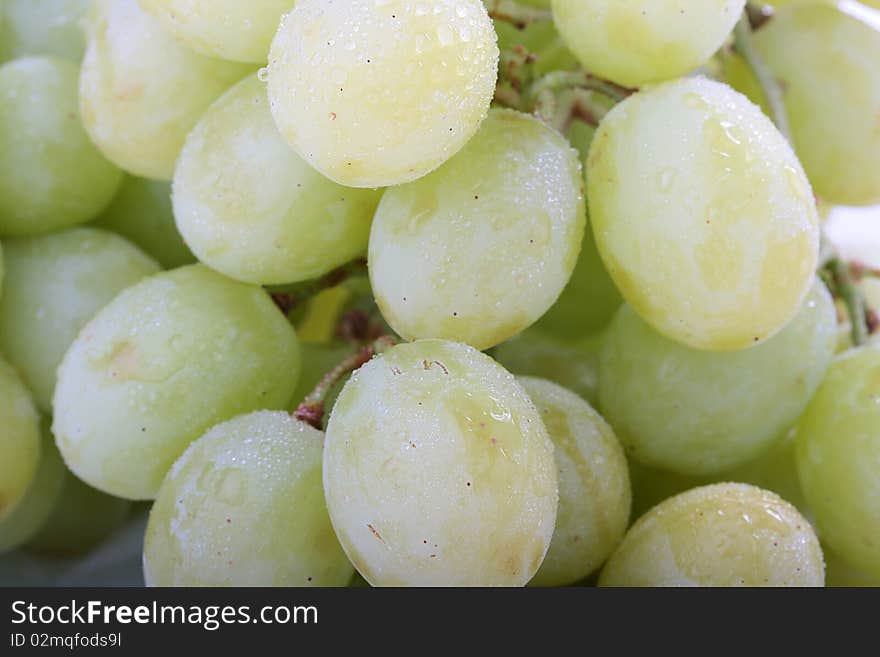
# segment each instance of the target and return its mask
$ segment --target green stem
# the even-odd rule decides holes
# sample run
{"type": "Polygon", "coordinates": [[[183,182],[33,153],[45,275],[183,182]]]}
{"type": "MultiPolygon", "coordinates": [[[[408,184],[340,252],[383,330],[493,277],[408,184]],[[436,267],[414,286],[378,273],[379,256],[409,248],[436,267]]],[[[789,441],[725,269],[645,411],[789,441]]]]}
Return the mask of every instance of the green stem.
{"type": "Polygon", "coordinates": [[[485,0],[485,4],[490,17],[496,20],[508,23],[520,30],[523,30],[533,23],[541,21],[552,20],[552,11],[522,5],[514,0],[485,0]]]}
{"type": "Polygon", "coordinates": [[[618,102],[623,100],[633,93],[632,90],[602,79],[584,71],[554,71],[545,75],[531,85],[528,91],[528,95],[533,98],[537,98],[540,94],[547,90],[556,92],[567,88],[589,90],[601,93],[618,102]]]}
{"type": "Polygon", "coordinates": [[[351,277],[367,274],[367,261],[363,258],[359,258],[337,268],[322,277],[309,281],[288,286],[282,286],[271,290],[270,295],[282,312],[287,315],[303,303],[308,301],[322,291],[339,285],[351,277]]]}
{"type": "Polygon", "coordinates": [[[860,346],[865,343],[869,334],[869,314],[863,294],[851,274],[849,266],[838,257],[834,257],[827,263],[826,270],[829,274],[837,295],[841,298],[846,306],[851,326],[851,339],[854,347],[860,346]]]}

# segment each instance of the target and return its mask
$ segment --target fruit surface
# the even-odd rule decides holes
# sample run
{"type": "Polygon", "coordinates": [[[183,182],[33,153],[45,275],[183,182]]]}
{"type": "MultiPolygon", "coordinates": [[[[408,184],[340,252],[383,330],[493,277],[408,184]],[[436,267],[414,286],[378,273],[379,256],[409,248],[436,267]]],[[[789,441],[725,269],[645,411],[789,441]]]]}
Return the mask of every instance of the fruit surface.
{"type": "Polygon", "coordinates": [[[0,443],[0,451],[3,455],[0,465],[0,521],[6,519],[24,497],[37,471],[40,459],[40,442],[39,417],[31,397],[17,373],[4,359],[0,357],[0,443]]]}

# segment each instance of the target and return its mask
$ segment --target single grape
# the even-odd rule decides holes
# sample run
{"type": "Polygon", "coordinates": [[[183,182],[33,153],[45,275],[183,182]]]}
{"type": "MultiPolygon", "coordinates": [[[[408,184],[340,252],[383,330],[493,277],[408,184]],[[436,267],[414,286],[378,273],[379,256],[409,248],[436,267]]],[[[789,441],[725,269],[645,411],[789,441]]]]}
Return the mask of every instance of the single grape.
{"type": "Polygon", "coordinates": [[[69,346],[86,323],[121,291],[159,270],[158,264],[120,236],[93,228],[75,228],[49,235],[6,242],[6,264],[9,274],[4,294],[0,300],[0,348],[16,368],[31,391],[40,410],[50,413],[57,368],[69,346]]]}
{"type": "Polygon", "coordinates": [[[272,114],[283,136],[305,160],[330,179],[352,187],[380,187],[410,182],[432,171],[459,151],[474,135],[487,112],[495,90],[498,57],[497,38],[485,8],[479,0],[434,0],[428,5],[398,0],[297,0],[294,10],[283,18],[270,50],[268,78],[272,114]]]}
{"type": "Polygon", "coordinates": [[[723,84],[699,77],[668,83],[634,95],[614,108],[601,123],[588,155],[588,197],[593,230],[601,257],[622,295],[642,318],[666,336],[699,349],[737,350],[767,339],[783,328],[797,312],[810,287],[818,257],[819,221],[810,186],[793,151],[771,122],[755,105],[723,84]]]}
{"type": "Polygon", "coordinates": [[[554,454],[558,470],[559,499],[555,529],[549,550],[540,568],[529,584],[543,586],[567,585],[581,580],[599,567],[617,546],[627,529],[630,514],[631,492],[626,458],[613,430],[589,404],[574,393],[546,380],[519,376],[519,381],[537,408],[555,448],[554,454]]]}
{"type": "Polygon", "coordinates": [[[211,106],[188,136],[175,171],[173,190],[174,213],[180,233],[202,262],[234,279],[256,284],[283,284],[316,278],[366,252],[372,219],[380,198],[380,191],[345,188],[325,178],[294,153],[280,136],[269,111],[265,85],[254,74],[232,88],[211,106]]]}
{"type": "Polygon", "coordinates": [[[800,311],[784,330],[759,346],[735,352],[709,352],[688,348],[655,332],[627,305],[619,311],[608,330],[600,356],[599,385],[600,408],[632,458],[644,464],[689,475],[712,475],[751,461],[780,439],[799,417],[822,380],[834,353],[837,336],[834,302],[824,285],[817,280],[800,311]]]}
{"type": "Polygon", "coordinates": [[[186,137],[200,116],[221,93],[252,70],[253,66],[209,58],[188,50],[165,31],[159,21],[140,9],[136,0],[93,0],[89,14],[87,46],[80,79],[80,107],[83,121],[91,139],[111,161],[134,175],[163,180],[172,179],[175,162],[186,137]]]}
{"type": "Polygon", "coordinates": [[[125,176],[119,191],[109,206],[93,224],[123,236],[159,262],[166,270],[194,263],[196,259],[186,245],[176,227],[171,200],[171,187],[169,183],[130,176],[125,176]]]}
{"type": "Polygon", "coordinates": [[[22,500],[36,475],[41,453],[40,442],[39,417],[30,395],[15,370],[8,364],[4,358],[0,358],[0,447],[0,521],[4,521],[22,500]]]}
{"type": "Polygon", "coordinates": [[[654,0],[633,0],[626,2],[615,0],[553,0],[552,5],[555,23],[562,37],[586,69],[597,75],[622,85],[634,87],[669,80],[683,75],[703,64],[720,48],[742,14],[746,0],[685,0],[681,2],[658,2],[654,0]]]}
{"type": "Polygon", "coordinates": [[[560,135],[531,116],[509,110],[493,110],[473,140],[447,164],[419,181],[386,190],[374,219],[369,246],[370,277],[377,303],[390,327],[406,338],[442,338],[460,341],[481,349],[492,347],[531,325],[552,305],[570,278],[577,259],[583,235],[585,217],[580,168],[575,152],[560,135]]]}
{"type": "Polygon", "coordinates": [[[856,587],[875,588],[880,587],[880,576],[873,576],[852,566],[838,557],[834,552],[823,546],[826,566],[826,587],[845,587],[849,588],[856,587]]]}
{"type": "Polygon", "coordinates": [[[77,106],[77,84],[79,69],[76,64],[57,58],[35,57],[14,60],[0,67],[0,236],[7,237],[45,233],[85,222],[99,214],[115,194],[122,177],[120,170],[106,160],[90,141],[81,123],[77,106]]]}
{"type": "Polygon", "coordinates": [[[85,50],[85,36],[83,24],[90,0],[0,0],[0,60],[39,55],[55,56],[79,63],[85,50]]]}
{"type": "Polygon", "coordinates": [[[599,580],[600,586],[622,587],[697,586],[719,587],[724,586],[824,586],[824,562],[819,542],[811,526],[795,508],[775,494],[747,484],[725,483],[693,489],[665,501],[640,518],[627,533],[623,541],[604,567],[599,580]]]}
{"type": "Polygon", "coordinates": [[[814,514],[820,536],[839,557],[856,568],[876,577],[880,575],[880,479],[878,472],[880,453],[880,346],[875,345],[851,350],[837,357],[831,365],[824,381],[798,424],[797,449],[798,472],[805,496],[814,514]]]}
{"type": "Polygon", "coordinates": [[[558,491],[553,449],[539,413],[515,378],[487,356],[466,345],[438,340],[427,340],[395,346],[359,369],[347,382],[334,407],[327,429],[324,456],[324,487],[332,523],[350,560],[370,584],[380,586],[525,585],[537,571],[550,544],[555,522],[558,491]]]}
{"type": "Polygon", "coordinates": [[[78,335],[60,365],[53,404],[55,412],[53,431],[68,467],[87,483],[110,494],[131,499],[154,499],[164,475],[189,444],[208,428],[231,417],[254,410],[284,408],[289,402],[299,375],[299,352],[294,330],[263,289],[234,282],[198,264],[159,274],[130,287],[106,305],[78,335]]]}
{"type": "Polygon", "coordinates": [[[334,533],[325,505],[322,482],[322,455],[324,434],[284,413],[263,411],[241,416],[216,426],[188,448],[166,477],[150,515],[144,547],[144,570],[147,586],[346,586],[354,572],[334,533]]]}

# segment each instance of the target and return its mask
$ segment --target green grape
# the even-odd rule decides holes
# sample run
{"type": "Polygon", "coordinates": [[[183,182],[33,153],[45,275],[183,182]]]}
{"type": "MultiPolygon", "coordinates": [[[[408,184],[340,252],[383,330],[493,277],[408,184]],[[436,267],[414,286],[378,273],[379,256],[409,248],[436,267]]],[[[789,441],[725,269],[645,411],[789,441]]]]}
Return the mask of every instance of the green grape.
{"type": "Polygon", "coordinates": [[[626,532],[630,514],[631,493],[626,457],[611,428],[589,404],[572,392],[543,379],[520,377],[519,381],[537,408],[555,448],[555,459],[558,470],[559,499],[555,530],[547,555],[530,584],[542,586],[566,585],[579,581],[597,569],[613,551],[626,532]]]}
{"type": "Polygon", "coordinates": [[[83,62],[80,83],[80,106],[84,124],[92,140],[111,161],[132,174],[153,179],[171,180],[175,162],[186,137],[200,116],[221,93],[252,70],[252,66],[209,58],[190,51],[168,34],[157,20],[139,8],[136,0],[93,0],[89,16],[87,49],[83,62]]]}
{"type": "Polygon", "coordinates": [[[5,519],[0,520],[0,555],[18,547],[26,542],[39,531],[49,517],[61,493],[65,469],[61,458],[54,443],[54,438],[49,429],[49,422],[44,420],[41,424],[42,439],[39,464],[34,477],[20,502],[5,519]]]}
{"type": "Polygon", "coordinates": [[[873,576],[855,568],[838,557],[834,552],[823,546],[826,566],[826,587],[858,587],[873,588],[880,587],[880,576],[873,576]]]}
{"type": "Polygon", "coordinates": [[[196,259],[184,242],[176,227],[171,200],[171,187],[169,183],[130,176],[125,176],[119,191],[111,203],[92,225],[112,231],[126,238],[154,258],[166,269],[174,268],[194,263],[196,259]]]}
{"type": "Polygon", "coordinates": [[[7,241],[6,256],[9,275],[4,295],[0,300],[0,348],[21,374],[24,381],[29,387],[40,410],[50,413],[57,368],[68,348],[84,325],[104,306],[123,290],[160,269],[155,262],[121,237],[95,228],[77,228],[45,236],[7,241]]]}
{"type": "Polygon", "coordinates": [[[374,219],[369,246],[370,277],[377,303],[389,325],[404,338],[449,338],[483,349],[496,345],[531,325],[552,305],[568,281],[575,266],[583,235],[585,216],[580,167],[575,152],[560,135],[531,116],[508,110],[492,110],[478,133],[460,153],[438,170],[416,182],[386,190],[374,219]]]}
{"type": "Polygon", "coordinates": [[[3,252],[2,243],[0,243],[0,300],[2,300],[3,292],[3,285],[5,273],[5,268],[3,252]]]}
{"type": "Polygon", "coordinates": [[[876,577],[880,575],[880,479],[877,472],[880,455],[880,346],[875,345],[851,350],[837,357],[831,365],[826,377],[799,423],[797,442],[797,467],[804,494],[814,514],[820,536],[838,556],[854,567],[876,577]]]}
{"type": "Polygon", "coordinates": [[[599,586],[628,587],[693,586],[721,587],[726,586],[822,586],[824,582],[824,562],[819,542],[809,523],[795,508],[775,494],[747,484],[725,483],[693,489],[665,501],[640,518],[627,533],[623,541],[604,567],[599,580],[599,586]]]}
{"type": "Polygon", "coordinates": [[[829,202],[848,205],[868,205],[880,202],[880,131],[876,127],[880,111],[880,30],[834,7],[799,5],[780,10],[755,36],[756,48],[773,74],[780,79],[795,148],[817,194],[829,202]]]}
{"type": "Polygon", "coordinates": [[[699,349],[737,350],[767,339],[783,328],[798,311],[810,287],[818,259],[819,221],[810,186],[791,147],[759,108],[723,84],[699,77],[669,83],[635,94],[615,107],[600,124],[588,156],[587,185],[592,226],[602,260],[623,296],[648,323],[666,336],[699,349]]]}
{"type": "Polygon", "coordinates": [[[586,344],[568,344],[544,335],[535,328],[530,328],[493,349],[492,356],[502,365],[512,373],[517,375],[546,378],[572,391],[592,404],[596,404],[598,397],[598,359],[597,350],[586,344]]]}
{"type": "Polygon", "coordinates": [[[165,474],[190,443],[215,424],[252,410],[285,408],[295,388],[299,371],[299,352],[294,330],[263,289],[234,282],[198,264],[153,276],[124,291],[100,311],[79,334],[60,365],[53,404],[55,412],[53,431],[68,467],[87,483],[110,494],[131,499],[154,499],[165,474]]]}
{"type": "Polygon", "coordinates": [[[4,521],[22,500],[25,495],[37,472],[41,452],[40,443],[39,417],[30,395],[17,373],[1,356],[0,359],[0,448],[0,521],[4,521]]]}
{"type": "Polygon", "coordinates": [[[323,433],[281,412],[264,411],[241,416],[214,427],[188,448],[166,477],[150,516],[144,547],[144,573],[147,586],[346,586],[354,572],[334,533],[325,504],[322,483],[323,433]]]}
{"type": "MultiPolygon", "coordinates": [[[[346,344],[317,344],[300,342],[301,358],[301,371],[298,384],[293,396],[289,410],[294,411],[314,389],[323,377],[346,358],[354,353],[357,348],[346,344]]],[[[325,412],[329,414],[338,393],[338,389],[334,389],[325,401],[325,412]]]]}
{"type": "Polygon", "coordinates": [[[79,71],[77,65],[65,60],[41,57],[17,59],[0,67],[0,236],[20,236],[49,232],[87,221],[97,215],[111,200],[121,181],[121,172],[103,157],[90,141],[80,122],[77,107],[77,82],[79,71]]]}
{"type": "Polygon", "coordinates": [[[85,48],[85,37],[83,24],[90,0],[0,0],[0,61],[26,56],[43,55],[61,57],[78,63],[82,58],[85,48]]]}
{"type": "Polygon", "coordinates": [[[486,114],[495,90],[498,57],[497,38],[485,8],[479,0],[433,0],[429,5],[401,0],[346,0],[297,0],[294,10],[283,18],[270,50],[268,76],[271,110],[282,135],[310,165],[335,182],[354,187],[380,187],[410,182],[432,171],[459,151],[473,137],[486,114]]]}
{"type": "Polygon", "coordinates": [[[329,419],[324,454],[324,487],[332,524],[350,560],[369,583],[376,586],[524,585],[534,576],[543,560],[554,532],[558,493],[553,447],[539,414],[518,381],[492,359],[466,345],[438,340],[426,340],[395,346],[362,367],[346,383],[329,419]]]}
{"type": "Polygon", "coordinates": [[[189,135],[178,160],[173,183],[174,211],[180,233],[202,262],[234,279],[257,284],[284,284],[316,278],[353,259],[366,253],[372,219],[380,197],[380,191],[344,188],[318,173],[288,147],[278,132],[268,107],[265,86],[255,74],[239,83],[212,105],[189,135]]]}
{"type": "Polygon", "coordinates": [[[741,15],[746,0],[688,0],[676,2],[649,0],[635,0],[624,2],[617,0],[552,0],[554,22],[562,37],[586,69],[597,75],[622,85],[634,87],[676,78],[702,65],[721,47],[741,15]]]}
{"type": "Polygon", "coordinates": [[[735,352],[709,352],[688,348],[653,331],[629,306],[622,307],[606,333],[600,357],[599,380],[600,408],[632,458],[646,465],[691,475],[709,475],[723,472],[760,456],[795,423],[821,382],[835,351],[837,324],[833,299],[822,283],[817,281],[796,317],[777,335],[756,347],[735,352]]]}
{"type": "Polygon", "coordinates": [[[142,8],[154,16],[185,46],[204,55],[235,61],[262,63],[266,61],[272,39],[277,29],[282,15],[294,6],[295,0],[202,0],[137,0],[142,8]]]}

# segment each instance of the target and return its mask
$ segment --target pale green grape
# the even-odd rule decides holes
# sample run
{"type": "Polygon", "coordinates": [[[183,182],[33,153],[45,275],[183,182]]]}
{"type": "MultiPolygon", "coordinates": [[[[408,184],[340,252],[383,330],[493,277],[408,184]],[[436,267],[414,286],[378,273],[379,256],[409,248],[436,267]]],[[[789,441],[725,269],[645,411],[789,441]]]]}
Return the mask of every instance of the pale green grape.
{"type": "Polygon", "coordinates": [[[121,181],[121,172],[103,157],[90,141],[81,123],[77,106],[77,83],[79,72],[77,65],[62,59],[37,57],[14,60],[0,67],[0,236],[19,236],[49,232],[87,221],[95,216],[109,203],[121,181]]]}
{"type": "Polygon", "coordinates": [[[647,465],[693,475],[716,474],[755,458],[782,437],[801,414],[823,378],[834,353],[837,336],[834,302],[822,283],[816,282],[798,315],[782,332],[756,347],[735,352],[707,352],[686,347],[655,332],[627,305],[619,311],[607,332],[600,357],[599,384],[600,408],[633,459],[647,465]]]}
{"type": "Polygon", "coordinates": [[[497,74],[498,48],[492,22],[480,0],[433,0],[429,5],[401,0],[297,0],[295,9],[283,18],[270,50],[268,77],[272,114],[283,136],[305,160],[330,179],[354,187],[380,187],[412,181],[434,170],[461,149],[476,132],[493,98],[497,74]]]}
{"type": "Polygon", "coordinates": [[[370,277],[377,303],[389,325],[404,338],[449,338],[483,349],[496,345],[531,325],[552,305],[568,281],[575,266],[583,236],[585,216],[580,169],[575,151],[559,134],[530,116],[509,110],[492,110],[478,133],[464,149],[441,168],[416,182],[386,190],[374,219],[369,246],[370,277]]]}
{"type": "Polygon", "coordinates": [[[325,503],[322,482],[322,458],[324,434],[284,413],[263,411],[239,417],[214,427],[189,447],[167,475],[150,515],[144,547],[144,570],[147,586],[346,586],[354,572],[334,533],[325,503]]]}
{"type": "Polygon", "coordinates": [[[530,583],[541,586],[567,585],[581,580],[599,567],[618,545],[627,528],[630,514],[631,492],[626,458],[613,430],[591,406],[576,394],[549,381],[527,377],[518,377],[519,381],[537,408],[555,448],[555,459],[558,470],[559,499],[555,529],[549,550],[539,570],[530,583]]]}
{"type": "Polygon", "coordinates": [[[868,205],[880,202],[880,131],[877,127],[880,108],[880,30],[834,7],[798,5],[780,10],[755,36],[756,47],[769,68],[781,82],[795,148],[817,194],[829,202],[850,205],[868,205]]]}
{"type": "Polygon", "coordinates": [[[792,506],[774,493],[746,484],[727,483],[693,489],[665,501],[640,518],[627,533],[623,541],[604,567],[599,580],[600,586],[635,586],[648,587],[671,586],[790,586],[797,587],[824,585],[824,562],[819,542],[808,521],[792,506]]]}
{"type": "Polygon", "coordinates": [[[796,314],[810,287],[818,257],[819,221],[810,186],[793,151],[768,118],[745,98],[725,85],[702,78],[690,78],[666,84],[635,94],[615,107],[600,124],[588,156],[587,185],[592,226],[600,254],[622,295],[651,326],[669,337],[698,349],[739,350],[773,336],[796,314]]]}
{"type": "Polygon", "coordinates": [[[380,197],[379,191],[350,189],[334,183],[315,171],[283,142],[269,111],[265,85],[253,74],[227,92],[205,113],[187,139],[175,170],[173,189],[174,211],[178,227],[187,243],[203,263],[237,280],[258,284],[278,284],[296,282],[318,277],[366,252],[371,221],[380,197]]]}
{"type": "Polygon", "coordinates": [[[223,59],[247,62],[266,62],[270,45],[282,15],[294,6],[296,0],[182,0],[138,0],[141,7],[159,19],[165,27],[182,43],[196,52],[223,59]]]}
{"type": "Polygon", "coordinates": [[[235,282],[198,265],[157,274],[124,291],[105,307],[82,330],[60,364],[53,405],[55,412],[53,431],[68,467],[87,483],[106,492],[131,499],[154,499],[164,475],[188,445],[208,428],[231,417],[254,410],[283,408],[289,402],[299,375],[299,351],[294,330],[262,289],[235,282]]]}
{"type": "Polygon", "coordinates": [[[336,533],[353,564],[371,585],[390,586],[523,585],[531,579],[543,560],[554,530],[558,493],[553,447],[540,416],[520,384],[492,359],[466,345],[438,340],[427,340],[395,346],[359,369],[347,382],[335,405],[327,429],[324,456],[324,482],[327,504],[336,533]]]}
{"type": "Polygon", "coordinates": [[[0,61],[5,57],[11,60],[23,56],[40,55],[56,56],[77,62],[81,61],[85,48],[85,37],[84,22],[89,0],[0,0],[0,61]]]}
{"type": "Polygon", "coordinates": [[[584,343],[570,344],[546,336],[536,329],[532,327],[492,349],[492,356],[509,371],[517,375],[546,378],[576,393],[591,404],[596,404],[598,397],[598,356],[596,347],[584,343]]]}
{"type": "Polygon", "coordinates": [[[139,8],[136,0],[93,0],[89,16],[88,42],[80,80],[80,106],[84,124],[92,140],[111,161],[132,174],[155,179],[171,180],[175,162],[187,134],[210,104],[226,89],[252,70],[252,66],[209,58],[190,51],[168,34],[157,20],[139,8]]]}
{"type": "Polygon", "coordinates": [[[825,379],[800,421],[797,439],[797,459],[798,471],[805,496],[814,514],[820,536],[839,556],[854,567],[874,576],[880,576],[880,477],[877,472],[880,456],[880,345],[849,350],[834,360],[825,379]]]}
{"type": "Polygon", "coordinates": [[[826,587],[856,587],[875,588],[880,587],[880,576],[873,576],[852,566],[838,557],[834,552],[823,546],[826,566],[826,587]]]}
{"type": "Polygon", "coordinates": [[[168,269],[194,263],[195,259],[176,228],[171,201],[171,187],[169,183],[130,176],[125,176],[119,191],[111,203],[93,225],[112,231],[128,239],[158,261],[164,268],[168,269]]]}
{"type": "Polygon", "coordinates": [[[38,468],[21,501],[6,518],[0,521],[0,555],[26,543],[43,525],[49,517],[61,493],[65,469],[61,458],[54,443],[54,438],[49,429],[48,421],[43,421],[41,425],[42,441],[38,468]]]}
{"type": "Polygon", "coordinates": [[[95,228],[77,228],[34,238],[11,240],[6,243],[6,261],[9,274],[4,294],[0,300],[0,348],[21,374],[24,381],[32,391],[38,407],[45,412],[50,412],[57,368],[69,346],[85,324],[121,291],[160,269],[155,262],[121,237],[95,228]]]}
{"type": "Polygon", "coordinates": [[[22,500],[37,471],[40,455],[40,442],[39,417],[30,394],[16,372],[4,358],[0,358],[0,446],[0,521],[4,520],[22,500]]]}
{"type": "Polygon", "coordinates": [[[599,76],[626,86],[636,86],[676,78],[702,65],[720,48],[739,18],[745,5],[745,0],[632,0],[625,2],[618,0],[552,0],[554,21],[562,37],[586,69],[599,76]]]}

